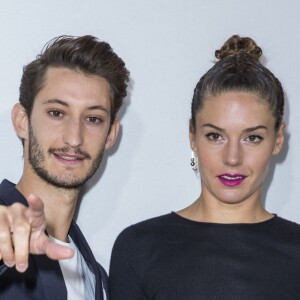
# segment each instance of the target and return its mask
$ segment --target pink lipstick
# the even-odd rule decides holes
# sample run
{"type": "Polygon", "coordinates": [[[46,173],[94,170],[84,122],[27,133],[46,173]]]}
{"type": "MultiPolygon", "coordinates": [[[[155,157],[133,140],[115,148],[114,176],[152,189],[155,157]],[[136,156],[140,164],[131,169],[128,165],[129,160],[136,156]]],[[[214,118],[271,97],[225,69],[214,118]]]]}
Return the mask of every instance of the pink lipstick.
{"type": "Polygon", "coordinates": [[[217,176],[220,182],[224,185],[228,187],[235,187],[239,185],[245,180],[246,176],[239,174],[224,174],[217,176]]]}

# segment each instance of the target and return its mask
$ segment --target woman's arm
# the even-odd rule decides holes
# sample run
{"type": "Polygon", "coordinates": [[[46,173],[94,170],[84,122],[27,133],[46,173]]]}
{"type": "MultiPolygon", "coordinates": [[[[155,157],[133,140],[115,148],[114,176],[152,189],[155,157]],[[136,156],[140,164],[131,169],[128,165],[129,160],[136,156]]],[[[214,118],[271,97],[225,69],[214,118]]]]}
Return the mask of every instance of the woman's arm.
{"type": "Polygon", "coordinates": [[[141,281],[138,277],[136,266],[139,265],[139,252],[137,249],[137,241],[132,227],[129,227],[122,232],[117,239],[113,247],[110,265],[109,280],[109,300],[147,300],[147,297],[143,289],[141,281]]]}

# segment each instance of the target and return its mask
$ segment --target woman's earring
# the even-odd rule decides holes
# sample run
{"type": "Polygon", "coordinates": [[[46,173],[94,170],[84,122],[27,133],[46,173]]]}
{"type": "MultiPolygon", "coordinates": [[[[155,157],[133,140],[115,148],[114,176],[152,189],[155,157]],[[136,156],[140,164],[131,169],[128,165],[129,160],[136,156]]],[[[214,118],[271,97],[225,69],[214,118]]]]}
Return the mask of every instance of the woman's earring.
{"type": "Polygon", "coordinates": [[[193,151],[192,150],[191,158],[191,162],[190,164],[192,168],[196,173],[198,169],[198,158],[197,154],[193,151]]]}

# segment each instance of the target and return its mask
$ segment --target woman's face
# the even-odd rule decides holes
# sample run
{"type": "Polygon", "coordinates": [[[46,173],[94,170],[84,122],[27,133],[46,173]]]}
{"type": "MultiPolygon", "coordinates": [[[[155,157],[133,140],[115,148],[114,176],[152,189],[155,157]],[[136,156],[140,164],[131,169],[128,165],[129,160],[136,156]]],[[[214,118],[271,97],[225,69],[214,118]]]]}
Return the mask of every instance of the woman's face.
{"type": "Polygon", "coordinates": [[[260,194],[262,185],[268,169],[269,162],[271,155],[279,154],[284,138],[284,124],[281,124],[277,132],[275,130],[275,120],[269,108],[268,104],[258,100],[257,95],[247,92],[225,92],[215,96],[210,96],[205,99],[203,107],[196,115],[196,127],[194,132],[190,134],[191,148],[198,154],[199,170],[201,178],[202,190],[202,197],[211,197],[224,203],[239,203],[248,199],[260,200],[260,194]]]}

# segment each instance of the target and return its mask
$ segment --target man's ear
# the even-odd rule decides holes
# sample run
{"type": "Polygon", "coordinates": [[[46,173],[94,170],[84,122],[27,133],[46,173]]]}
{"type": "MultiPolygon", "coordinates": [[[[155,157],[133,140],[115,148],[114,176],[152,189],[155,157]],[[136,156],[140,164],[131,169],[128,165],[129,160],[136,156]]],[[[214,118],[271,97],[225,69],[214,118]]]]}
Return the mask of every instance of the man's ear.
{"type": "Polygon", "coordinates": [[[276,138],[272,153],[273,155],[277,155],[280,151],[283,145],[284,141],[285,123],[281,123],[276,133],[276,138]]]}
{"type": "Polygon", "coordinates": [[[16,103],[18,104],[15,104],[12,110],[11,116],[13,125],[16,133],[21,139],[28,139],[28,125],[29,127],[28,117],[25,109],[20,103],[16,103]]]}
{"type": "Polygon", "coordinates": [[[111,148],[114,144],[117,138],[119,130],[120,124],[119,119],[118,121],[117,117],[111,126],[106,142],[105,146],[105,150],[107,150],[111,148]]]}

